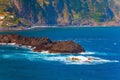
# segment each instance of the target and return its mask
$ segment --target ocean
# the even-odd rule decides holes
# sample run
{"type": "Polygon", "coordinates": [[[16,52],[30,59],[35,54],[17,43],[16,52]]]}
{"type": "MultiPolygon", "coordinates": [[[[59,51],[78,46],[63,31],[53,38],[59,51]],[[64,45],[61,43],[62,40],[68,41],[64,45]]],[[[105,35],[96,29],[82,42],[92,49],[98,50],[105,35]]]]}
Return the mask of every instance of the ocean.
{"type": "Polygon", "coordinates": [[[0,45],[0,80],[120,80],[120,76],[119,78],[120,72],[120,27],[81,27],[54,27],[48,28],[36,28],[27,30],[17,31],[12,31],[0,32],[0,34],[19,34],[24,36],[35,37],[47,37],[54,41],[58,40],[61,41],[72,40],[79,44],[83,46],[86,51],[85,53],[79,54],[49,54],[46,52],[33,52],[30,50],[24,47],[20,47],[13,45],[0,45]],[[75,61],[67,60],[67,58],[71,58],[74,57],[79,58],[83,61],[75,61]],[[86,62],[83,60],[90,57],[96,59],[90,62],[86,62]]]}

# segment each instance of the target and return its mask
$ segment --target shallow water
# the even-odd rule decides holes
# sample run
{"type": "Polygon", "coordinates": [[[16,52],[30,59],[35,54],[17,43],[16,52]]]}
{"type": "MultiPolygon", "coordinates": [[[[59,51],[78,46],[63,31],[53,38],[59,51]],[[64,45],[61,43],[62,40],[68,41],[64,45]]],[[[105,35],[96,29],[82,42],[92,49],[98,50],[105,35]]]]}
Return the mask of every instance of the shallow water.
{"type": "Polygon", "coordinates": [[[101,27],[97,28],[93,27],[94,28],[75,28],[69,27],[71,28],[38,28],[30,30],[18,31],[4,32],[0,32],[0,34],[18,34],[26,36],[35,37],[44,37],[42,36],[48,37],[53,40],[58,40],[63,41],[68,40],[72,40],[80,44],[85,48],[86,52],[87,53],[79,54],[69,54],[71,55],[65,54],[49,54],[45,52],[39,53],[32,52],[32,51],[26,48],[18,47],[17,46],[3,45],[0,46],[0,80],[28,80],[26,79],[33,80],[120,80],[120,68],[119,70],[120,64],[120,36],[119,38],[120,31],[120,27],[118,27],[112,28],[114,27],[105,28],[101,27]],[[78,61],[76,61],[68,60],[73,57],[79,58],[82,60],[78,61]],[[89,62],[85,62],[85,60],[90,57],[96,59],[94,60],[89,62]]]}

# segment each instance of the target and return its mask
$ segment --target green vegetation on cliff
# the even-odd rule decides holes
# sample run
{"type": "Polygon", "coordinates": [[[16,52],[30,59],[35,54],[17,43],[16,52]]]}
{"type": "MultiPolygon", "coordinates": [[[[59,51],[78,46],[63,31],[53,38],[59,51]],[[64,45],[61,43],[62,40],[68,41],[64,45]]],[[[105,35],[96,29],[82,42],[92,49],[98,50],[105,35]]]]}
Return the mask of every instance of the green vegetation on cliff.
{"type": "Polygon", "coordinates": [[[10,12],[10,16],[11,15],[15,17],[10,21],[9,17],[5,17],[4,21],[5,20],[15,23],[17,25],[32,25],[30,24],[39,25],[82,25],[80,24],[88,25],[92,23],[108,22],[114,20],[115,20],[115,16],[116,16],[114,8],[110,8],[114,6],[116,6],[111,4],[113,3],[115,4],[115,1],[111,0],[0,0],[0,14],[3,14],[7,12],[10,12]]]}

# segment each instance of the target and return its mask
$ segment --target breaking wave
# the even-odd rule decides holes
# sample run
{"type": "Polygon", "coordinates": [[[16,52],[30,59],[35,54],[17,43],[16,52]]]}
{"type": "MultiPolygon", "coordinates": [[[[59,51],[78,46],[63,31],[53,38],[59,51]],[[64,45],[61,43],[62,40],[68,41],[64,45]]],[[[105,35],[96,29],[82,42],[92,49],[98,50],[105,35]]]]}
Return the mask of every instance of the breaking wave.
{"type": "Polygon", "coordinates": [[[74,55],[76,54],[49,54],[47,51],[39,53],[37,52],[28,51],[24,53],[19,54],[21,53],[17,54],[19,53],[13,54],[4,54],[0,55],[0,57],[4,58],[5,59],[26,59],[30,61],[38,61],[42,60],[49,61],[53,62],[54,61],[60,62],[64,64],[68,64],[81,65],[94,65],[108,63],[119,62],[118,60],[114,60],[104,59],[99,57],[95,57],[91,55],[96,53],[94,52],[87,52],[80,54],[74,55]]]}
{"type": "Polygon", "coordinates": [[[45,58],[45,60],[54,61],[58,61],[62,62],[66,64],[70,64],[83,65],[83,64],[86,65],[93,65],[106,63],[115,62],[120,62],[116,60],[111,60],[103,59],[98,57],[86,56],[60,56],[58,57],[51,57],[47,58],[49,57],[45,58]],[[92,60],[89,60],[90,59],[92,60]]]}

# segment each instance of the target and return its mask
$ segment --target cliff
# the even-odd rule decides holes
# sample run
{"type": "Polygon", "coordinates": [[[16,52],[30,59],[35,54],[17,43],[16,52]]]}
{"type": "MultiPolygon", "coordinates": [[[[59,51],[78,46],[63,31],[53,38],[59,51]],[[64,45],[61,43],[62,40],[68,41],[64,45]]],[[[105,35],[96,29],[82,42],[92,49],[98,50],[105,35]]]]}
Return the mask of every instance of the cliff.
{"type": "Polygon", "coordinates": [[[100,25],[105,26],[116,26],[120,24],[120,10],[119,6],[120,2],[119,0],[0,0],[0,26],[4,27],[9,26],[15,27],[36,25],[38,26],[45,25],[78,25],[82,26],[86,25],[91,26],[96,26],[100,25]]]}

